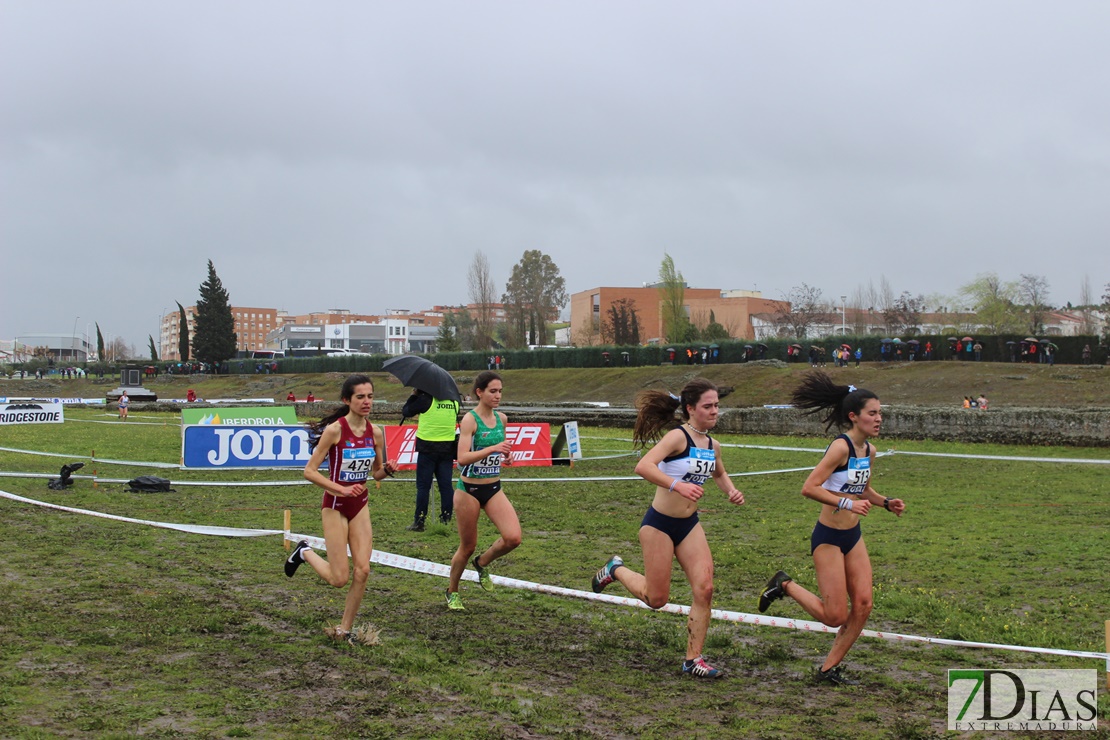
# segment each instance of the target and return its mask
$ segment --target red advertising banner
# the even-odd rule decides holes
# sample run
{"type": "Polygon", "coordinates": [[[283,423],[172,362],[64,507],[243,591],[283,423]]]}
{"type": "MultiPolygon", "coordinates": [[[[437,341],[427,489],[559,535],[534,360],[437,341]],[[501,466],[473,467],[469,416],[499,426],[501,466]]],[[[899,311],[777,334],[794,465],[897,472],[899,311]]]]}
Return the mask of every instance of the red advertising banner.
{"type": "MultiPolygon", "coordinates": [[[[546,423],[536,424],[524,424],[508,423],[506,427],[506,438],[513,446],[512,457],[514,466],[552,466],[550,425],[546,423]]],[[[413,425],[397,426],[388,424],[385,428],[387,454],[390,459],[397,459],[399,470],[415,470],[417,455],[415,447],[417,426],[413,425]]]]}

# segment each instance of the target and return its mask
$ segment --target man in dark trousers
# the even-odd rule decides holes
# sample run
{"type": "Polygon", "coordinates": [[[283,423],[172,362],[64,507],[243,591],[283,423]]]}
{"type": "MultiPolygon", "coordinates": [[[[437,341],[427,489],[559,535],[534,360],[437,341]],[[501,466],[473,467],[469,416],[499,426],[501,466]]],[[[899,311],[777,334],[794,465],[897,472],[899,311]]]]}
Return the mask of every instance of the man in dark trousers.
{"type": "Polygon", "coordinates": [[[453,489],[452,484],[453,466],[456,455],[456,430],[460,404],[456,401],[436,399],[424,391],[416,390],[405,403],[401,415],[406,418],[419,415],[416,442],[417,459],[416,478],[417,495],[414,522],[406,529],[417,532],[424,531],[430,500],[431,485],[434,476],[439,489],[441,508],[440,523],[450,523],[453,513],[453,489]]]}

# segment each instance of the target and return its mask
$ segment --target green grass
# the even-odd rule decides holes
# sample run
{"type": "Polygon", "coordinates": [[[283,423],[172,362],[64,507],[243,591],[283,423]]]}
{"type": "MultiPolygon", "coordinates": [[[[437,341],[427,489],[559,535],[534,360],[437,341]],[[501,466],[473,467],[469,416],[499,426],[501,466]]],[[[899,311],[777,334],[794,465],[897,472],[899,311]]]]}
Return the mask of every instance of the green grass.
{"type": "MultiPolygon", "coordinates": [[[[685,620],[666,614],[501,588],[489,594],[464,582],[465,613],[448,613],[441,600],[445,579],[375,566],[359,619],[382,628],[382,643],[373,647],[334,646],[320,632],[339,618],[345,591],[326,587],[306,569],[290,580],[281,573],[281,538],[234,539],[198,536],[40,508],[0,499],[0,585],[0,736],[7,737],[581,737],[927,738],[945,734],[945,670],[958,667],[1099,668],[1099,661],[861,639],[847,659],[864,684],[848,690],[814,686],[808,676],[830,646],[830,636],[723,623],[712,625],[705,652],[729,676],[711,684],[682,679],[677,670],[685,642],[685,620]]],[[[894,456],[876,462],[875,488],[908,501],[901,520],[880,511],[863,522],[875,570],[876,600],[870,628],[955,639],[1102,651],[1110,604],[1107,588],[1110,468],[1098,466],[894,456]]],[[[642,564],[635,532],[652,493],[644,481],[514,483],[512,478],[631,475],[633,457],[559,467],[510,469],[505,486],[524,526],[524,545],[493,566],[494,574],[582,589],[606,557],[619,552],[633,568],[642,564]]],[[[780,566],[810,588],[815,582],[807,544],[817,508],[798,494],[804,472],[739,478],[749,503],[737,508],[711,490],[700,511],[716,559],[716,608],[752,612],[763,581],[780,566]]],[[[293,509],[293,531],[320,535],[319,491],[305,487],[180,487],[172,494],[129,494],[123,486],[79,481],[69,492],[50,491],[41,479],[0,478],[0,488],[26,497],[135,518],[279,530],[283,509],[293,509]]],[[[92,424],[104,411],[66,409],[67,424],[0,428],[0,446],[124,459],[177,461],[181,432],[172,414],[155,415],[155,426],[92,424]]],[[[447,563],[458,541],[454,530],[436,524],[420,535],[406,531],[415,497],[412,481],[389,481],[370,496],[376,549],[447,563]]],[[[95,463],[99,476],[125,478],[154,473],[176,480],[297,480],[297,471],[163,471],[95,463]]],[[[1108,449],[1038,448],[899,442],[901,450],[1110,459],[1108,449]]],[[[725,448],[725,466],[733,473],[813,465],[815,453],[725,448]]],[[[63,460],[0,451],[0,470],[56,473],[63,460]]],[[[583,429],[586,455],[629,449],[628,431],[583,429]]],[[[819,448],[814,440],[725,436],[723,442],[819,448]]],[[[670,601],[689,604],[689,589],[677,568],[670,601]]],[[[808,618],[793,602],[777,602],[774,615],[808,618]]],[[[480,548],[495,536],[482,520],[480,548]]],[[[1110,705],[1100,693],[1100,718],[1105,724],[1110,705]]]]}
{"type": "MultiPolygon", "coordinates": [[[[964,396],[985,393],[994,408],[1051,406],[1077,409],[1110,408],[1110,368],[1103,366],[1029,365],[1005,363],[938,361],[893,363],[864,362],[859,368],[824,368],[836,379],[875,391],[885,403],[948,407],[959,405],[964,396]]],[[[721,404],[730,408],[786,403],[801,375],[810,370],[808,364],[754,363],[713,365],[505,370],[506,403],[605,401],[615,405],[631,406],[637,392],[644,388],[668,387],[676,391],[690,378],[701,374],[728,391],[721,404]]],[[[191,387],[202,398],[270,398],[282,403],[291,391],[302,400],[310,390],[320,401],[333,401],[346,373],[318,374],[195,376],[161,376],[145,384],[161,398],[184,398],[191,387]]],[[[0,380],[0,395],[101,397],[118,386],[118,376],[93,379],[0,380]]],[[[388,373],[372,372],[377,399],[397,403],[403,402],[410,392],[388,373]]],[[[466,393],[476,372],[452,373],[466,393]]]]}

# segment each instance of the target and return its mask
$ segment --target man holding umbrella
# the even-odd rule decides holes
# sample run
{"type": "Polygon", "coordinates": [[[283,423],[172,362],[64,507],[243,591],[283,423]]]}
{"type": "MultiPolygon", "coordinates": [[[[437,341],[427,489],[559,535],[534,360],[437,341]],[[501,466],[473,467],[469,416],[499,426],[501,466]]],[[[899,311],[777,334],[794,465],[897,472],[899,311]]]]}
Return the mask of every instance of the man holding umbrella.
{"type": "Polygon", "coordinates": [[[406,355],[386,361],[382,367],[416,390],[403,406],[402,419],[419,416],[416,438],[417,465],[416,470],[416,503],[414,522],[406,529],[416,532],[424,531],[429,507],[433,477],[439,490],[441,509],[440,522],[446,524],[453,516],[453,493],[452,483],[453,467],[456,454],[456,426],[462,400],[452,375],[425,358],[413,355],[406,355]]]}

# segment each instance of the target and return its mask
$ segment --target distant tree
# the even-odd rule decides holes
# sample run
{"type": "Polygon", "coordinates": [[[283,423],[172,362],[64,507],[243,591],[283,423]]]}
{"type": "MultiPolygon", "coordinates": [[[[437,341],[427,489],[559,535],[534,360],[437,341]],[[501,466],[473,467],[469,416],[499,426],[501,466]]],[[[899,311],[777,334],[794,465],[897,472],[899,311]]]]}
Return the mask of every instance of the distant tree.
{"type": "Polygon", "coordinates": [[[1017,285],[1017,293],[1026,310],[1026,324],[1029,331],[1033,333],[1043,333],[1045,323],[1051,308],[1048,304],[1049,292],[1049,283],[1045,277],[1027,274],[1022,274],[1017,285]]]}
{"type": "Polygon", "coordinates": [[[1104,344],[1110,344],[1110,282],[1105,287],[1105,291],[1102,297],[1102,310],[1104,318],[1103,327],[1103,333],[1102,340],[1104,344]]]}
{"type": "Polygon", "coordinates": [[[152,362],[158,362],[159,360],[158,354],[155,343],[153,339],[152,335],[148,335],[149,346],[149,350],[150,358],[152,362]]]}
{"type": "Polygon", "coordinates": [[[179,332],[178,343],[178,348],[179,360],[186,363],[190,357],[190,337],[188,319],[186,311],[179,301],[177,303],[179,314],[178,328],[179,332]]]}
{"type": "Polygon", "coordinates": [[[638,345],[640,341],[639,318],[634,299],[622,298],[611,303],[607,312],[606,321],[602,323],[601,332],[603,342],[618,345],[638,345]]]}
{"type": "Polygon", "coordinates": [[[137,354],[133,347],[129,346],[125,340],[121,337],[115,337],[109,342],[108,349],[108,353],[110,360],[115,362],[124,361],[133,358],[137,354]]]}
{"type": "Polygon", "coordinates": [[[496,300],[496,289],[491,276],[489,259],[480,251],[475,253],[468,272],[469,301],[475,306],[473,313],[474,325],[473,345],[475,350],[484,350],[492,346],[494,327],[494,312],[496,300]]]}
{"type": "Polygon", "coordinates": [[[800,339],[806,338],[812,328],[816,325],[830,322],[830,312],[821,290],[803,283],[791,289],[783,299],[787,305],[780,305],[776,310],[776,320],[780,327],[780,335],[800,339]]]}
{"type": "Polygon", "coordinates": [[[216,365],[235,356],[237,347],[237,336],[234,330],[234,318],[232,314],[228,292],[224,288],[214,268],[213,262],[208,260],[208,277],[200,287],[200,296],[197,303],[193,350],[194,357],[200,362],[216,365]]]}
{"type": "Polygon", "coordinates": [[[1081,283],[1078,311],[1082,322],[1077,330],[1080,335],[1093,335],[1097,333],[1098,323],[1094,312],[1099,308],[1094,302],[1093,294],[1089,276],[1085,275],[1081,283]]]}
{"type": "Polygon", "coordinates": [[[564,279],[550,257],[539,250],[526,250],[519,263],[514,266],[503,297],[512,325],[509,335],[511,346],[522,346],[527,343],[536,344],[548,344],[548,322],[556,320],[559,312],[568,302],[564,279]]]}
{"type": "Polygon", "coordinates": [[[715,312],[711,310],[709,320],[705,328],[701,330],[701,339],[711,342],[722,340],[730,338],[729,331],[721,324],[716,321],[715,312]]]}
{"type": "Polygon", "coordinates": [[[893,334],[906,334],[911,336],[919,331],[920,327],[921,314],[924,309],[925,299],[923,295],[913,296],[905,290],[899,297],[894,299],[889,307],[883,311],[883,318],[889,332],[893,334]]]}
{"type": "MultiPolygon", "coordinates": [[[[973,282],[960,287],[959,295],[967,304],[974,316],[973,323],[978,325],[983,332],[994,335],[1018,333],[1024,331],[1024,323],[1020,312],[1015,304],[1017,297],[1017,288],[1013,283],[1003,283],[995,273],[985,273],[977,276],[973,282]]],[[[962,329],[971,327],[958,326],[962,329]]]]}
{"type": "Polygon", "coordinates": [[[690,323],[684,302],[685,281],[681,272],[676,270],[673,258],[666,252],[660,268],[659,276],[660,308],[662,316],[664,338],[667,343],[686,342],[690,323]]]}
{"type": "Polygon", "coordinates": [[[104,338],[98,323],[96,323],[97,353],[98,361],[104,362],[106,357],[105,350],[105,343],[104,338]]]}
{"type": "Polygon", "coordinates": [[[439,327],[437,334],[436,347],[436,352],[459,352],[462,348],[453,326],[453,321],[450,320],[453,314],[447,314],[439,327]]]}
{"type": "Polygon", "coordinates": [[[605,322],[601,321],[599,317],[594,315],[592,311],[585,325],[576,330],[572,339],[572,343],[576,346],[594,346],[605,341],[604,337],[607,337],[610,330],[605,322]]]}

